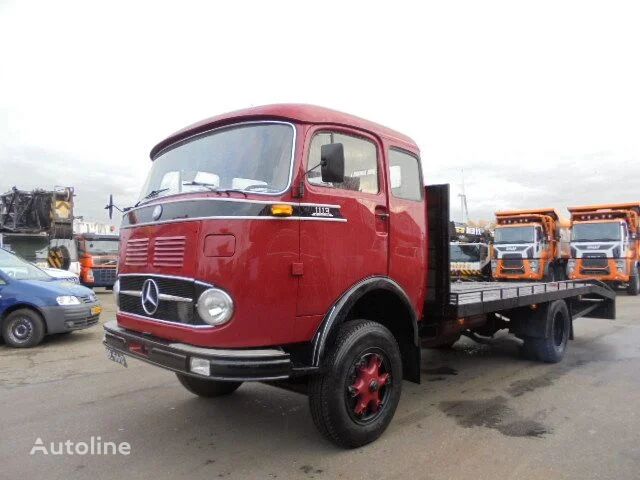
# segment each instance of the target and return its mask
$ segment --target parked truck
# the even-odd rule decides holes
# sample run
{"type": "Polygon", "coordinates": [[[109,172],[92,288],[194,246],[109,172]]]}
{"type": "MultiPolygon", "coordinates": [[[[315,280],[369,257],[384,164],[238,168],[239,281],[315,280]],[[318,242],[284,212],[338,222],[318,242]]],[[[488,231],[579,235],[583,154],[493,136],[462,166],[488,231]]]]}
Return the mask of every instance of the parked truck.
{"type": "Polygon", "coordinates": [[[548,283],[451,283],[449,273],[449,190],[447,185],[423,186],[419,148],[409,137],[370,121],[328,109],[302,105],[275,105],[247,109],[211,118],[181,130],[159,143],[151,152],[152,166],[138,205],[123,213],[118,278],[113,290],[118,304],[117,319],[104,325],[108,358],[126,367],[128,356],[174,372],[183,386],[197,396],[214,397],[233,393],[243,382],[261,381],[307,393],[313,422],[326,438],[343,447],[358,447],[377,439],[389,425],[400,399],[403,380],[420,382],[421,347],[448,344],[464,331],[487,336],[506,328],[523,341],[523,350],[532,358],[547,362],[560,362],[574,333],[573,320],[584,315],[600,318],[615,318],[615,294],[610,288],[595,280],[548,283]]]}
{"type": "Polygon", "coordinates": [[[615,287],[626,286],[629,295],[638,295],[640,288],[640,282],[638,268],[640,260],[640,232],[639,228],[640,202],[632,203],[584,206],[568,208],[571,214],[571,257],[567,266],[567,274],[570,279],[596,278],[615,287]]]}
{"type": "Polygon", "coordinates": [[[451,279],[455,281],[475,281],[482,280],[487,281],[491,279],[490,251],[489,244],[491,237],[489,231],[483,228],[475,227],[471,227],[465,224],[451,222],[450,231],[451,238],[450,247],[450,263],[451,279]]]}
{"type": "Polygon", "coordinates": [[[103,235],[88,233],[75,235],[74,238],[76,244],[80,266],[80,280],[83,285],[91,288],[98,287],[104,287],[111,289],[115,283],[117,262],[119,247],[119,237],[116,235],[103,235]]]}
{"type": "Polygon", "coordinates": [[[499,280],[553,281],[564,278],[567,261],[570,255],[569,247],[570,239],[569,221],[559,215],[555,209],[547,208],[544,209],[519,210],[496,212],[496,225],[494,236],[492,266],[492,278],[499,280]]]}

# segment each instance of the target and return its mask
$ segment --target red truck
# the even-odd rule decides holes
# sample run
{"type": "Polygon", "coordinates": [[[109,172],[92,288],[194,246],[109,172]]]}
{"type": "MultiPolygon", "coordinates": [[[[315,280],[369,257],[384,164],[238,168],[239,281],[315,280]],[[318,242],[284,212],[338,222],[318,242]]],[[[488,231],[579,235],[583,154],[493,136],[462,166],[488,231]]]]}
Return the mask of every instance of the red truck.
{"type": "Polygon", "coordinates": [[[454,343],[462,334],[490,336],[504,327],[523,340],[523,349],[532,358],[547,362],[560,362],[573,335],[573,319],[586,314],[600,318],[615,318],[615,294],[607,286],[592,280],[546,283],[449,283],[449,192],[447,184],[424,187],[418,147],[409,137],[361,118],[319,107],[300,105],[274,105],[247,109],[211,118],[183,129],[159,143],[151,152],[152,166],[138,205],[123,214],[117,283],[113,286],[118,305],[117,320],[104,325],[108,358],[126,366],[127,356],[175,372],[182,386],[198,396],[209,397],[231,394],[245,381],[261,381],[307,393],[315,426],[333,443],[350,449],[376,440],[389,425],[399,401],[403,380],[420,382],[421,348],[454,343]]]}

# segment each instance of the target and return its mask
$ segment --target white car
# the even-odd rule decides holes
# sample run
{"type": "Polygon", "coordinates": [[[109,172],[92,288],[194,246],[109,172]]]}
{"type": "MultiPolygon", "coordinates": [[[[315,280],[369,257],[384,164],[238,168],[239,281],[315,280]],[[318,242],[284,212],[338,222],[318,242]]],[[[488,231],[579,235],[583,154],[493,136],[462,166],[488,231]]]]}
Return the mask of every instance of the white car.
{"type": "Polygon", "coordinates": [[[57,280],[68,281],[75,283],[80,283],[79,276],[76,274],[67,270],[45,267],[38,267],[50,276],[57,280]]]}

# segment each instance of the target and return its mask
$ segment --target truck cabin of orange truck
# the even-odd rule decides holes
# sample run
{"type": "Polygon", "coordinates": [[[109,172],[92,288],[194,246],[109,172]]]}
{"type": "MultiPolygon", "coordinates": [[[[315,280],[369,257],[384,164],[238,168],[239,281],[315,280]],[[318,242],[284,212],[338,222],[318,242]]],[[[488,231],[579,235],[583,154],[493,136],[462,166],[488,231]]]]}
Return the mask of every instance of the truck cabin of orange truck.
{"type": "Polygon", "coordinates": [[[492,275],[493,279],[506,280],[554,281],[564,278],[566,263],[569,256],[569,238],[568,221],[562,218],[554,208],[506,211],[496,213],[496,226],[494,236],[492,268],[492,275]]]}
{"type": "Polygon", "coordinates": [[[638,295],[640,287],[638,268],[640,256],[640,236],[639,226],[640,202],[632,203],[570,207],[572,228],[571,243],[571,258],[568,263],[567,274],[570,279],[594,278],[618,287],[625,285],[629,294],[638,295]]]}

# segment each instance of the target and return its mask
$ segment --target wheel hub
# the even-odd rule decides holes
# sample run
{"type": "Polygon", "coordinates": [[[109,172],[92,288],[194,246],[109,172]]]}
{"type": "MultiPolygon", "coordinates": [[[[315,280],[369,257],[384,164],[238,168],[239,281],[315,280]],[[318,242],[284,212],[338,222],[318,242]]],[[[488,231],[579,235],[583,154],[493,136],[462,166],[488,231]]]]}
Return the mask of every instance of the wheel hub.
{"type": "Polygon", "coordinates": [[[13,326],[12,331],[13,335],[16,339],[20,341],[24,340],[30,336],[31,330],[29,323],[24,321],[19,321],[13,326]]]}
{"type": "Polygon", "coordinates": [[[356,377],[354,383],[348,387],[349,394],[356,399],[353,411],[356,415],[362,417],[378,412],[382,406],[382,391],[385,386],[389,384],[390,378],[390,374],[382,371],[383,360],[376,353],[362,359],[356,369],[356,377]]]}

